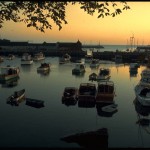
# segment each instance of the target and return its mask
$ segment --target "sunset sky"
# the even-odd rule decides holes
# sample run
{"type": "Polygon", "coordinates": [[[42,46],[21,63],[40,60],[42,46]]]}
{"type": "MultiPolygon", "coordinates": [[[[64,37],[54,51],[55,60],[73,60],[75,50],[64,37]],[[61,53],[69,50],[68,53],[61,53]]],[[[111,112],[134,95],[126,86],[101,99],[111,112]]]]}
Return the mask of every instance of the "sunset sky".
{"type": "Polygon", "coordinates": [[[54,24],[52,30],[46,30],[44,34],[38,31],[32,27],[28,29],[24,23],[16,23],[9,21],[3,24],[4,28],[0,29],[0,38],[5,39],[9,39],[12,41],[27,41],[35,43],[50,42],[48,43],[55,42],[75,42],[79,39],[83,44],[97,44],[100,42],[101,45],[110,44],[121,44],[125,45],[129,43],[130,38],[134,33],[135,40],[135,44],[146,45],[150,44],[150,2],[127,2],[131,9],[123,11],[121,14],[114,17],[109,16],[102,18],[97,18],[98,14],[96,12],[94,16],[89,15],[83,10],[81,10],[79,5],[71,5],[67,6],[66,11],[66,19],[68,22],[68,24],[63,24],[63,28],[59,31],[58,27],[54,24]]]}

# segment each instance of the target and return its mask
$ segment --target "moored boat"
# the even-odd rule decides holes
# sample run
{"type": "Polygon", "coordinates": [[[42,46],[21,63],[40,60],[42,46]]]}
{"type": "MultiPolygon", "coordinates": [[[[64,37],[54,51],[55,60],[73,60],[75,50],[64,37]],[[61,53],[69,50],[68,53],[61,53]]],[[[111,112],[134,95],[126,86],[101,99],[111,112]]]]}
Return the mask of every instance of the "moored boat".
{"type": "Polygon", "coordinates": [[[69,102],[67,103],[71,102],[76,103],[78,99],[78,89],[75,87],[65,87],[62,97],[62,103],[66,103],[69,102]]]}
{"type": "Polygon", "coordinates": [[[45,55],[41,52],[37,53],[36,53],[33,58],[34,61],[44,60],[45,59],[45,55]]]}
{"type": "Polygon", "coordinates": [[[143,86],[139,84],[137,84],[134,89],[135,91],[136,96],[138,101],[144,106],[150,106],[150,87],[148,86],[143,86]]]}
{"type": "Polygon", "coordinates": [[[44,107],[44,101],[43,100],[39,100],[31,98],[26,98],[26,105],[33,107],[38,108],[44,107]]]}
{"type": "Polygon", "coordinates": [[[22,100],[23,99],[25,98],[25,89],[23,89],[21,90],[13,92],[15,93],[13,94],[7,98],[7,103],[10,104],[15,105],[13,104],[18,105],[19,105],[19,104],[22,100]]]}
{"type": "Polygon", "coordinates": [[[110,77],[110,69],[108,68],[100,68],[99,73],[97,77],[97,81],[102,80],[108,80],[110,77]]]}
{"type": "Polygon", "coordinates": [[[89,80],[91,80],[94,81],[92,80],[96,81],[97,80],[97,76],[99,76],[95,73],[93,73],[89,75],[89,80]]]}
{"type": "Polygon", "coordinates": [[[0,70],[1,68],[0,81],[4,81],[12,79],[18,77],[19,75],[20,70],[19,67],[15,67],[8,66],[4,67],[1,67],[0,70]]]}
{"type": "Polygon", "coordinates": [[[50,70],[50,68],[51,64],[49,63],[41,63],[41,66],[37,68],[37,71],[45,71],[50,70]]]}
{"type": "Polygon", "coordinates": [[[141,72],[141,78],[150,78],[150,68],[147,68],[145,69],[141,72]]]}
{"type": "Polygon", "coordinates": [[[31,65],[33,62],[33,60],[30,54],[26,53],[24,53],[21,60],[21,65],[31,65]]]}
{"type": "Polygon", "coordinates": [[[90,67],[93,68],[95,68],[99,67],[100,63],[99,65],[99,59],[92,59],[91,64],[90,62],[90,67]]]}
{"type": "Polygon", "coordinates": [[[90,50],[88,50],[86,55],[85,56],[85,62],[88,63],[92,62],[93,58],[93,52],[90,50]]]}
{"type": "Polygon", "coordinates": [[[85,71],[85,64],[83,63],[77,63],[76,62],[75,67],[72,71],[72,74],[78,74],[86,72],[85,71]]]}
{"type": "Polygon", "coordinates": [[[93,83],[81,83],[79,88],[78,95],[78,101],[79,103],[83,102],[87,103],[90,102],[95,103],[96,89],[96,85],[93,83]]]}
{"type": "Polygon", "coordinates": [[[102,107],[102,111],[109,113],[111,113],[117,111],[117,106],[119,105],[115,104],[112,104],[102,107]]]}
{"type": "Polygon", "coordinates": [[[103,103],[96,103],[97,114],[102,117],[114,117],[112,116],[118,112],[118,109],[116,108],[112,108],[113,105],[117,105],[115,103],[111,104],[103,103]]]}
{"type": "Polygon", "coordinates": [[[63,64],[70,61],[71,57],[67,52],[66,54],[65,54],[61,57],[59,59],[59,63],[62,64],[63,64]]]}
{"type": "Polygon", "coordinates": [[[112,81],[102,81],[98,83],[96,97],[96,103],[113,103],[114,101],[115,91],[114,86],[114,82],[112,81]]]}

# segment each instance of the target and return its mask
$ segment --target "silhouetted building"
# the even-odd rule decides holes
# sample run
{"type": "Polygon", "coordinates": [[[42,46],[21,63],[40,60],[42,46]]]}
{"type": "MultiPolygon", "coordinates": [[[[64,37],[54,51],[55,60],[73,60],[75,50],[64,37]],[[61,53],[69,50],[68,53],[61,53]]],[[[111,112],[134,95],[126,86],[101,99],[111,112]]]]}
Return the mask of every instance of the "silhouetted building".
{"type": "Polygon", "coordinates": [[[0,50],[2,51],[19,52],[31,52],[40,51],[47,52],[51,51],[66,52],[77,52],[82,50],[82,45],[80,41],[79,40],[75,43],[67,43],[69,42],[64,43],[60,42],[54,43],[49,43],[45,42],[41,43],[36,43],[22,42],[16,41],[18,42],[13,42],[9,40],[5,39],[0,39],[0,50]]]}
{"type": "Polygon", "coordinates": [[[57,42],[58,50],[61,52],[75,52],[82,51],[82,44],[79,40],[75,43],[70,43],[66,42],[62,43],[63,42],[57,42]]]}

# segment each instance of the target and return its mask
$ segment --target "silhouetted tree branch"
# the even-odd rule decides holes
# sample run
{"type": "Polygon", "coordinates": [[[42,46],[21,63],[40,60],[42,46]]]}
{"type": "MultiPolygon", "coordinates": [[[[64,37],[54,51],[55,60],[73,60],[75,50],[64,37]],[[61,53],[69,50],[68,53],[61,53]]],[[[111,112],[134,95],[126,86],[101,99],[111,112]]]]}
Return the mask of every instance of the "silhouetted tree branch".
{"type": "Polygon", "coordinates": [[[81,1],[63,2],[51,1],[53,2],[47,1],[14,1],[10,2],[6,1],[0,1],[0,28],[4,27],[3,26],[4,21],[7,21],[11,20],[15,22],[23,22],[28,25],[26,26],[29,27],[34,27],[42,32],[46,29],[52,29],[52,24],[51,26],[52,20],[59,28],[60,31],[62,27],[62,23],[63,23],[67,24],[66,15],[66,8],[69,4],[76,5],[74,4],[79,4],[80,8],[84,10],[87,14],[92,15],[97,11],[98,13],[98,18],[104,18],[104,16],[110,16],[114,17],[119,14],[124,10],[130,9],[130,8],[127,3],[122,1],[120,2],[110,2],[104,1],[106,2],[92,1],[81,1]],[[118,6],[118,4],[121,4],[121,6],[118,6]]]}

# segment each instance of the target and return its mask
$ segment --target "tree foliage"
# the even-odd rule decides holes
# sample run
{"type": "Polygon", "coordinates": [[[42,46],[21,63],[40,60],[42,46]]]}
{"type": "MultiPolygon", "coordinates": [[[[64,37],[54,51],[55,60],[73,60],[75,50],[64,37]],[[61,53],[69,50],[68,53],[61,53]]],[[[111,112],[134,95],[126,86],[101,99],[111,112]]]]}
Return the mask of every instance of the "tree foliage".
{"type": "Polygon", "coordinates": [[[119,14],[124,10],[126,10],[130,9],[130,8],[127,3],[122,1],[120,2],[110,2],[88,1],[68,1],[70,2],[64,1],[51,1],[53,2],[47,1],[0,1],[0,28],[2,28],[4,23],[4,21],[8,21],[11,20],[15,22],[24,22],[27,26],[28,27],[34,27],[44,33],[45,29],[52,29],[52,20],[59,28],[60,31],[63,23],[66,24],[68,23],[66,19],[66,7],[70,4],[72,5],[79,4],[79,7],[88,13],[86,14],[93,15],[97,10],[98,14],[98,18],[103,18],[106,16],[110,16],[114,17],[119,14]],[[118,4],[122,4],[120,5],[118,7],[118,4]]]}

